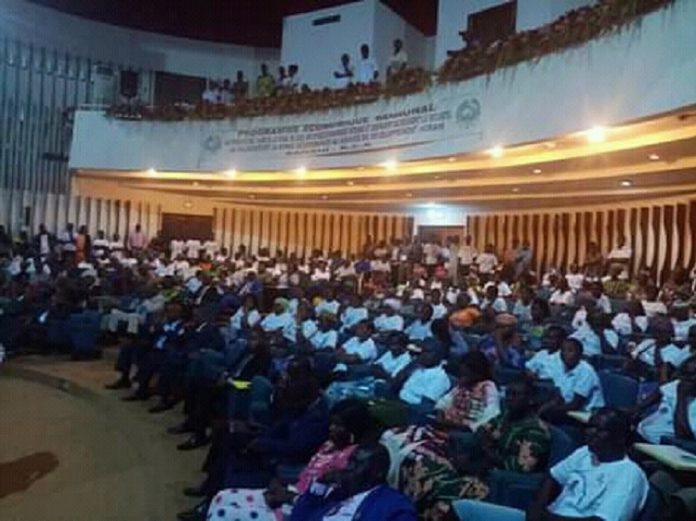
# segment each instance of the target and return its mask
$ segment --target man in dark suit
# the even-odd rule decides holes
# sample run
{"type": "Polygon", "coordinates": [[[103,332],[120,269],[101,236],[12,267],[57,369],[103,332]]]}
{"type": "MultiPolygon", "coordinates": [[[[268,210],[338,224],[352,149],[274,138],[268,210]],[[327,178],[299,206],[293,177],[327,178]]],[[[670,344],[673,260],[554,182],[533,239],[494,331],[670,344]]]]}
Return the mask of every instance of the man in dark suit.
{"type": "Polygon", "coordinates": [[[134,343],[122,346],[117,363],[117,370],[122,373],[121,379],[109,388],[124,388],[127,381],[130,388],[129,374],[133,364],[137,365],[138,369],[136,377],[138,388],[133,394],[125,397],[123,401],[146,401],[150,395],[149,389],[151,380],[160,370],[169,352],[181,349],[182,344],[185,338],[185,330],[183,316],[183,306],[178,300],[167,304],[165,311],[165,319],[162,325],[154,329],[148,339],[143,343],[134,343]]]}
{"type": "Polygon", "coordinates": [[[193,309],[193,315],[184,340],[178,348],[169,350],[161,368],[158,384],[158,393],[160,397],[160,402],[149,410],[152,414],[165,411],[175,406],[183,396],[184,382],[188,367],[192,359],[199,356],[202,350],[207,350],[215,352],[222,352],[226,346],[219,327],[215,324],[216,310],[215,306],[201,306],[193,309]]]}

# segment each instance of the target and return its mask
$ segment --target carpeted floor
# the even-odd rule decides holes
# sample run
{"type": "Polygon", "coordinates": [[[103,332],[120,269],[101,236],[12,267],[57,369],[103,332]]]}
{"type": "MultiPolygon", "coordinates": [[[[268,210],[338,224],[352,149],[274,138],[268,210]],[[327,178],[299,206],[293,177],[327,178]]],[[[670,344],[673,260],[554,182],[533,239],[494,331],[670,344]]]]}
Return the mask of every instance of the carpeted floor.
{"type": "Polygon", "coordinates": [[[196,484],[201,476],[197,472],[206,450],[182,453],[174,448],[182,439],[165,433],[166,427],[178,423],[181,418],[178,412],[149,415],[146,404],[121,402],[119,398],[124,394],[103,390],[103,384],[114,378],[109,361],[75,363],[37,358],[16,360],[0,368],[0,520],[6,521],[174,521],[176,512],[193,505],[179,493],[184,486],[196,484]]]}

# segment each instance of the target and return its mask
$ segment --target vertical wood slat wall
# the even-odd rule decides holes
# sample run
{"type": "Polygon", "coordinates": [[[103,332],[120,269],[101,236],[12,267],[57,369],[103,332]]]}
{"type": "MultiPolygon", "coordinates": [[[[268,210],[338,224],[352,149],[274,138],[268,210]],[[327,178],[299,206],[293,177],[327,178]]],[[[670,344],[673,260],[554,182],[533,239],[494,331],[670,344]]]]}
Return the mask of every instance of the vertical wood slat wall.
{"type": "MultiPolygon", "coordinates": [[[[573,263],[583,264],[588,243],[596,241],[604,254],[614,247],[619,235],[625,235],[634,252],[632,271],[642,266],[649,266],[657,280],[663,281],[677,265],[691,270],[696,262],[696,197],[650,202],[617,208],[579,209],[573,212],[556,212],[485,214],[467,215],[464,225],[480,251],[491,242],[500,254],[510,246],[513,239],[530,240],[534,253],[533,268],[542,273],[552,266],[563,270],[573,263]]],[[[266,246],[272,250],[280,248],[301,256],[310,254],[313,249],[336,250],[349,254],[356,254],[371,234],[376,240],[409,237],[413,231],[414,217],[401,215],[313,212],[221,205],[213,209],[215,237],[221,245],[233,250],[243,243],[253,253],[266,246]]],[[[24,227],[33,234],[42,222],[53,232],[58,232],[69,221],[86,226],[93,235],[99,230],[124,236],[136,223],[140,223],[148,236],[153,236],[160,227],[163,209],[155,198],[141,201],[129,201],[51,193],[0,189],[0,208],[10,208],[11,212],[0,212],[0,223],[16,233],[24,227]]]]}
{"type": "Polygon", "coordinates": [[[650,268],[657,281],[664,281],[676,266],[692,269],[696,262],[696,198],[685,198],[671,202],[644,203],[620,208],[607,208],[568,212],[513,213],[468,215],[464,224],[478,250],[482,252],[487,244],[493,244],[500,255],[509,247],[513,239],[529,240],[534,253],[533,268],[541,274],[551,267],[566,269],[573,263],[583,264],[589,242],[596,242],[605,255],[615,247],[619,236],[624,235],[634,254],[631,268],[633,272],[644,266],[650,268]]]}
{"type": "MultiPolygon", "coordinates": [[[[243,243],[251,253],[256,253],[262,248],[268,248],[273,252],[279,248],[300,256],[309,255],[315,248],[325,252],[339,250],[345,254],[356,254],[366,241],[368,233],[373,234],[361,223],[378,221],[383,224],[383,233],[378,237],[388,240],[393,236],[385,235],[384,231],[397,230],[399,238],[410,234],[412,227],[412,217],[401,215],[365,215],[352,213],[295,211],[225,205],[214,207],[212,212],[214,237],[218,243],[232,251],[243,243]]],[[[161,226],[163,209],[155,198],[141,201],[118,200],[86,196],[69,196],[65,194],[38,193],[26,191],[12,191],[0,189],[0,208],[10,205],[12,201],[18,201],[9,217],[0,212],[0,222],[15,235],[24,228],[31,234],[35,233],[42,222],[50,232],[56,233],[62,230],[68,221],[78,226],[85,225],[93,236],[101,229],[109,236],[117,232],[123,237],[139,223],[148,237],[154,237],[161,226]],[[29,221],[25,221],[25,213],[28,213],[29,221]]]]}

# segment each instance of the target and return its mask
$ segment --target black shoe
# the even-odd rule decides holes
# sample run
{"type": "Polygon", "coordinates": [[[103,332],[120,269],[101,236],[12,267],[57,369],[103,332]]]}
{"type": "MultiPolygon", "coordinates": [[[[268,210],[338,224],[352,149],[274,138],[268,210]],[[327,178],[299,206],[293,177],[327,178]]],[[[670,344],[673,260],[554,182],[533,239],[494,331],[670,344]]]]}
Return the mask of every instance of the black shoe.
{"type": "Polygon", "coordinates": [[[184,451],[193,450],[206,445],[210,442],[210,439],[206,437],[200,438],[202,437],[193,436],[183,443],[177,446],[177,450],[184,451]]]}
{"type": "Polygon", "coordinates": [[[185,422],[183,422],[183,423],[167,429],[167,433],[176,435],[180,434],[184,434],[193,432],[193,429],[185,422]]]}
{"type": "Polygon", "coordinates": [[[153,414],[158,413],[160,413],[171,409],[176,405],[172,402],[166,401],[164,401],[150,408],[148,412],[153,414]]]}
{"type": "Polygon", "coordinates": [[[188,497],[197,498],[201,498],[205,496],[206,494],[202,487],[198,486],[199,487],[186,487],[183,491],[183,495],[188,497]]]}
{"type": "Polygon", "coordinates": [[[206,516],[208,508],[208,501],[204,499],[204,501],[195,506],[194,508],[188,511],[181,512],[177,514],[177,518],[181,521],[205,521],[206,516]]]}
{"type": "Polygon", "coordinates": [[[131,387],[131,383],[130,379],[124,378],[120,378],[120,379],[110,384],[105,385],[105,389],[111,390],[128,389],[131,387]]]}
{"type": "Polygon", "coordinates": [[[122,401],[130,402],[135,401],[146,401],[148,400],[148,396],[137,392],[135,393],[130,395],[122,398],[122,401]]]}

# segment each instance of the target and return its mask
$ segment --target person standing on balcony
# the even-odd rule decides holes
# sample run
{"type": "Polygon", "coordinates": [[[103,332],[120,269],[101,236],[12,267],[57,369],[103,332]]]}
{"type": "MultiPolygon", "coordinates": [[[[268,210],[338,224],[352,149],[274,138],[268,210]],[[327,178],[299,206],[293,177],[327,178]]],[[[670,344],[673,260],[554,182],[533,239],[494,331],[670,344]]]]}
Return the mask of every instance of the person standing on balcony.
{"type": "Polygon", "coordinates": [[[408,61],[408,56],[403,47],[403,41],[400,39],[395,39],[393,43],[394,49],[393,55],[390,58],[387,69],[387,78],[406,69],[408,61]]]}
{"type": "Polygon", "coordinates": [[[238,102],[248,97],[249,84],[244,77],[244,72],[238,69],[236,80],[232,86],[232,90],[234,101],[238,102]]]}
{"type": "Polygon", "coordinates": [[[377,65],[375,60],[370,57],[370,50],[368,44],[363,44],[360,48],[361,59],[359,61],[357,67],[357,79],[358,83],[367,84],[377,80],[379,74],[377,65]]]}
{"type": "Polygon", "coordinates": [[[276,83],[274,78],[268,71],[268,66],[264,62],[261,66],[261,73],[257,79],[257,95],[260,97],[268,97],[273,95],[276,87],[276,83]]]}
{"type": "Polygon", "coordinates": [[[350,57],[347,53],[343,53],[341,57],[341,63],[337,70],[333,73],[335,80],[335,84],[336,88],[341,89],[345,88],[352,82],[354,77],[354,73],[353,68],[350,62],[350,57]]]}

